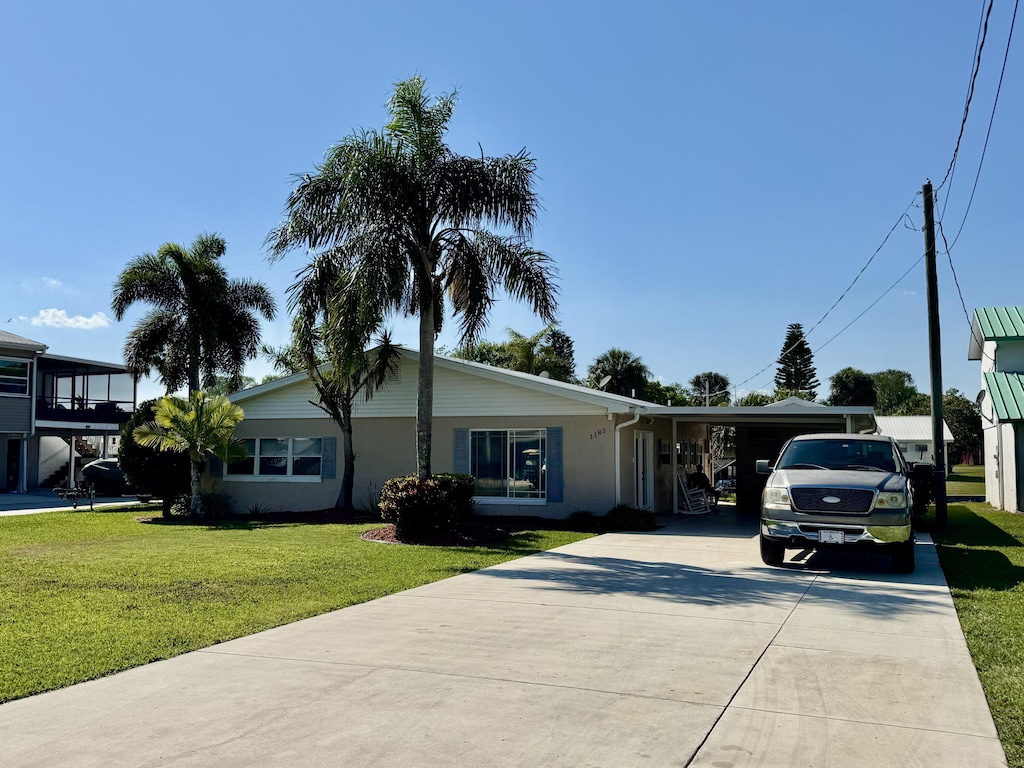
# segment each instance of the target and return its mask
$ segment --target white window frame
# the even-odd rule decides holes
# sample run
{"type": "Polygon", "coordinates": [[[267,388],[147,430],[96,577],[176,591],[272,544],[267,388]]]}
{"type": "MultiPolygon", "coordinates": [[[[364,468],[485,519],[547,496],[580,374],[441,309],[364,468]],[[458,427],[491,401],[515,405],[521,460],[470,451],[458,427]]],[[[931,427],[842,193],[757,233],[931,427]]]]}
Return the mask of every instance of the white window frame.
{"type": "MultiPolygon", "coordinates": [[[[26,373],[24,378],[25,384],[25,393],[0,392],[0,397],[27,398],[31,397],[32,362],[30,359],[8,356],[0,356],[0,362],[8,362],[22,364],[26,365],[26,373]]],[[[20,377],[4,376],[1,378],[14,382],[20,380],[20,377]]]]}
{"type": "Polygon", "coordinates": [[[298,436],[300,437],[245,437],[240,439],[249,440],[254,440],[256,450],[249,456],[253,463],[253,474],[228,474],[228,463],[224,463],[222,468],[221,479],[227,482],[250,482],[263,483],[274,482],[297,483],[321,483],[323,479],[323,445],[324,437],[298,436]],[[259,474],[260,459],[259,446],[261,440],[288,440],[287,467],[287,474],[265,475],[259,474]],[[319,455],[321,460],[320,475],[293,475],[294,445],[294,440],[311,440],[316,439],[321,441],[321,451],[319,455]]]}
{"type": "MultiPolygon", "coordinates": [[[[547,488],[545,483],[544,493],[543,497],[486,496],[473,496],[474,503],[482,505],[510,506],[545,506],[547,502],[547,488]]],[[[509,439],[509,435],[518,432],[540,432],[544,442],[544,454],[540,465],[545,466],[547,459],[547,429],[542,427],[524,427],[516,428],[498,427],[488,428],[470,428],[468,437],[469,443],[468,469],[472,476],[472,462],[473,434],[480,432],[506,432],[506,440],[509,439]]],[[[510,453],[509,461],[513,460],[510,453]]]]}

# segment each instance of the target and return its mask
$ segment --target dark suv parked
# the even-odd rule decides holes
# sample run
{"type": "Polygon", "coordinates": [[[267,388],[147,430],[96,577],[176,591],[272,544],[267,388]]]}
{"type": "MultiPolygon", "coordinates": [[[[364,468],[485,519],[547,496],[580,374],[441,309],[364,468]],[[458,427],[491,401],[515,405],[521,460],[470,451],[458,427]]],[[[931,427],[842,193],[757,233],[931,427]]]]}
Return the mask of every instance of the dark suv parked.
{"type": "Polygon", "coordinates": [[[763,562],[770,565],[782,564],[786,548],[863,547],[892,553],[894,571],[909,572],[914,570],[914,539],[911,522],[913,499],[909,468],[896,443],[887,436],[851,434],[812,434],[795,437],[786,444],[773,466],[766,460],[757,460],[757,472],[770,474],[762,496],[760,544],[763,562]]]}

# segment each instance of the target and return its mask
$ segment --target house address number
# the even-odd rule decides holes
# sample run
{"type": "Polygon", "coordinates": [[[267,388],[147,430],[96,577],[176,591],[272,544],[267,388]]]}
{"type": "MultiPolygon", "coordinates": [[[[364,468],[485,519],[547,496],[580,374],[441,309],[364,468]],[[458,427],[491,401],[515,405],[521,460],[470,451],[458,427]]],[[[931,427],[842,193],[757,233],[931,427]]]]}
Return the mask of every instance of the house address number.
{"type": "Polygon", "coordinates": [[[591,433],[590,434],[590,439],[594,439],[606,433],[606,428],[601,428],[591,433]]]}

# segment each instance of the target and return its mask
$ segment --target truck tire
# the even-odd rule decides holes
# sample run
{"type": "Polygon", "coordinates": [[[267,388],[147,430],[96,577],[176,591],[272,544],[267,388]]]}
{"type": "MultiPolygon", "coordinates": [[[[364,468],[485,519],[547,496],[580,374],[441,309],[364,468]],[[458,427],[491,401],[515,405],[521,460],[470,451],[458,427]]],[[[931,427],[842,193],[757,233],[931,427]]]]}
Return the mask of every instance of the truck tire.
{"type": "Polygon", "coordinates": [[[774,566],[778,566],[782,565],[785,554],[785,547],[783,543],[775,541],[763,535],[760,536],[760,550],[762,561],[767,565],[774,566]]]}

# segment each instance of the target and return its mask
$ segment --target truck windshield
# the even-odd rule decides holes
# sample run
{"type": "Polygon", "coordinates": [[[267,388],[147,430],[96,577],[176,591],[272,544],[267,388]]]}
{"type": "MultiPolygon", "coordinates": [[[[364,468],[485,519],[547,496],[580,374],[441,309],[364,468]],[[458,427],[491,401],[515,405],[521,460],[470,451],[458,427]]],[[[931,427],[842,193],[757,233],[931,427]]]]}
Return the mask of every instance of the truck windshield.
{"type": "Polygon", "coordinates": [[[848,439],[812,439],[791,442],[780,457],[775,468],[782,469],[812,469],[831,470],[844,469],[870,471],[895,472],[900,465],[891,443],[886,442],[848,439]]]}

